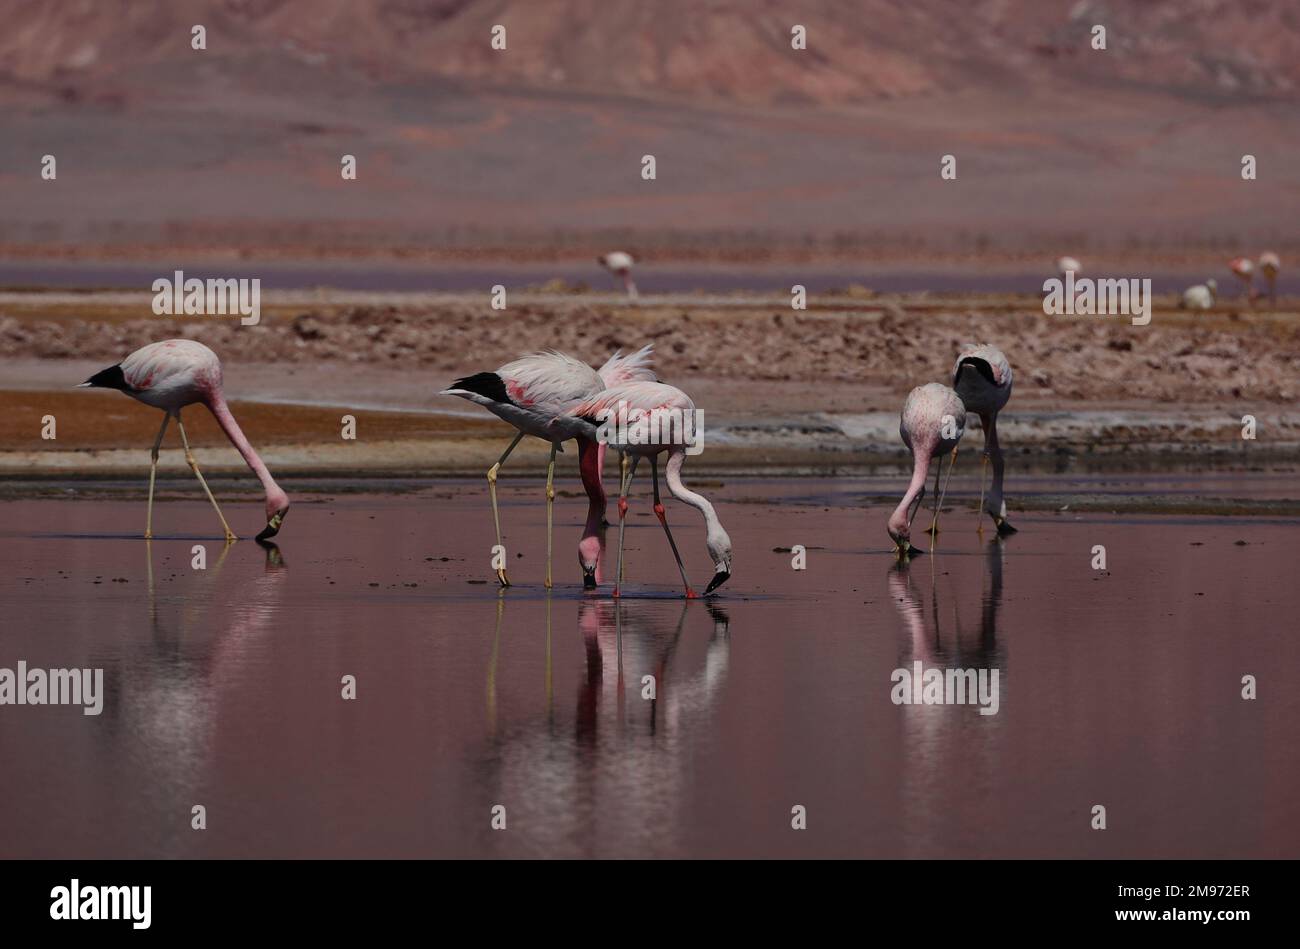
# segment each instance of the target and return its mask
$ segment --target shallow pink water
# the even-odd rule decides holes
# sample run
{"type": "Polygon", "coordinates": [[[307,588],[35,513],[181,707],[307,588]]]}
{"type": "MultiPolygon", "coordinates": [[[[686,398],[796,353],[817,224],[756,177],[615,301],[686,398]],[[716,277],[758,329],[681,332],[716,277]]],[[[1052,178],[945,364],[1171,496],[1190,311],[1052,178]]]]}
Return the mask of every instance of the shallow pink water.
{"type": "MultiPolygon", "coordinates": [[[[710,601],[675,600],[676,570],[644,497],[634,500],[629,530],[629,597],[583,596],[574,551],[585,503],[562,497],[557,507],[556,590],[541,590],[544,520],[536,489],[508,483],[503,512],[515,586],[500,596],[490,580],[491,516],[480,484],[442,484],[409,496],[302,497],[286,523],[278,560],[247,540],[222,553],[203,499],[159,506],[161,538],[142,542],[143,502],[22,500],[0,504],[1,666],[103,667],[108,697],[98,718],[74,708],[0,706],[0,854],[7,857],[280,856],[939,856],[1294,857],[1300,854],[1300,761],[1292,750],[1300,722],[1294,520],[1021,515],[1018,534],[1002,544],[977,536],[972,513],[946,514],[939,552],[898,571],[884,545],[885,510],[843,507],[841,484],[736,480],[712,493],[738,550],[733,579],[710,601]],[[891,672],[918,659],[928,666],[999,669],[1000,708],[893,705],[891,672]],[[774,546],[812,545],[804,572],[774,546]],[[1107,806],[1108,830],[1089,829],[1092,805],[1107,806]],[[1259,699],[1242,701],[1240,678],[1258,676],[1259,699]],[[1090,568],[1095,544],[1107,547],[1109,573],[1090,568]],[[192,805],[207,807],[208,830],[190,829],[192,805]],[[207,545],[207,569],[190,569],[193,544],[207,545]],[[807,807],[807,831],[790,829],[792,806],[807,807]],[[356,676],[357,700],[341,700],[341,676],[356,676]],[[490,829],[495,804],[506,806],[507,830],[490,829]],[[657,699],[642,699],[643,676],[655,676],[657,699]]],[[[669,502],[669,515],[694,582],[702,588],[710,573],[696,515],[669,502]]],[[[236,529],[251,534],[258,507],[231,503],[226,511],[236,529]]]]}

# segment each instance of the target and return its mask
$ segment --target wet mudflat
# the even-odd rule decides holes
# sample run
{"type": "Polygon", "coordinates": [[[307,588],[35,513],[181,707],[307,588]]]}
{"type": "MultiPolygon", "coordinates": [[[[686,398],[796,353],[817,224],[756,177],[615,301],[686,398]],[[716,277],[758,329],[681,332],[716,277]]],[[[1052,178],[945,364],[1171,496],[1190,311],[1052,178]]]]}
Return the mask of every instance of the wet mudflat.
{"type": "MultiPolygon", "coordinates": [[[[975,532],[975,515],[961,506],[944,514],[937,550],[900,569],[885,546],[886,507],[853,503],[877,487],[837,481],[738,479],[695,487],[714,497],[737,550],[733,578],[710,600],[681,601],[672,559],[641,484],[629,514],[627,596],[612,601],[607,577],[596,595],[583,594],[575,551],[586,502],[566,496],[557,501],[555,589],[543,590],[544,512],[537,484],[502,482],[503,514],[513,587],[501,594],[490,582],[491,517],[481,482],[443,483],[400,495],[301,495],[274,551],[243,540],[224,550],[202,497],[159,504],[154,541],[143,542],[144,501],[19,499],[0,503],[0,668],[104,668],[104,711],[96,717],[70,707],[0,705],[0,857],[456,856],[1295,857],[1300,851],[1300,712],[1294,519],[1025,511],[1014,517],[1021,532],[1003,542],[975,532]],[[968,705],[896,705],[893,671],[922,667],[998,670],[997,714],[968,705]],[[805,545],[808,568],[797,572],[783,549],[805,545]],[[1241,699],[1243,675],[1258,677],[1258,700],[1241,699]],[[807,808],[807,831],[791,830],[793,806],[807,808]],[[1090,829],[1095,804],[1107,807],[1107,830],[1090,829]],[[207,830],[191,830],[193,805],[206,807],[207,830]],[[493,806],[505,806],[506,830],[492,830],[493,806]],[[356,678],[356,700],[340,698],[347,675],[356,678]],[[194,545],[205,546],[206,569],[193,569],[194,545]],[[1106,571],[1092,568],[1098,544],[1106,550],[1106,571]]],[[[668,501],[668,515],[696,586],[711,574],[696,513],[668,501]]],[[[259,528],[259,504],[227,502],[226,515],[243,535],[259,528]]]]}

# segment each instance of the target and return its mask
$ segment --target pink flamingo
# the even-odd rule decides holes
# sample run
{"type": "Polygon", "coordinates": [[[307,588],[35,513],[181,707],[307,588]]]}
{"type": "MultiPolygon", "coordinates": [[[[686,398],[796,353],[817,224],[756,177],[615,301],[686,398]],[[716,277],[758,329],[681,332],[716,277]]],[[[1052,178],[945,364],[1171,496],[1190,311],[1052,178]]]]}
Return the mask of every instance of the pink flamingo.
{"type": "Polygon", "coordinates": [[[152,507],[159,450],[170,418],[175,418],[181,435],[186,461],[219,515],[227,543],[236,539],[200,471],[189,444],[180,416],[182,407],[197,403],[205,405],[263,486],[266,497],[266,526],[255,538],[262,542],[277,534],[290,506],[288,495],[277,486],[266,467],[245,437],[226,404],[222,388],[223,375],[220,361],[214,352],[199,342],[187,339],[171,339],[150,344],[132,353],[121,362],[94,375],[80,386],[117,389],[143,403],[163,410],[165,415],[152,451],[145,539],[152,538],[152,507]]]}
{"type": "Polygon", "coordinates": [[[1258,268],[1263,274],[1268,287],[1268,296],[1271,304],[1276,301],[1276,281],[1280,268],[1280,260],[1278,255],[1271,251],[1266,251],[1259,257],[1258,268]]]}
{"type": "Polygon", "coordinates": [[[706,527],[706,546],[716,570],[704,593],[711,593],[729,579],[733,554],[732,543],[709,500],[687,488],[681,480],[681,469],[685,460],[687,444],[698,430],[694,402],[681,390],[657,381],[635,381],[609,388],[557,417],[551,426],[558,431],[614,444],[620,452],[619,551],[614,596],[620,596],[623,577],[623,557],[628,491],[640,458],[649,458],[653,476],[654,511],[663,528],[681,575],[687,599],[698,597],[688,581],[679,551],[668,526],[659,491],[658,456],[667,450],[666,480],[673,496],[701,511],[706,527]]]}
{"type": "Polygon", "coordinates": [[[629,300],[634,301],[638,299],[637,289],[631,277],[630,271],[635,261],[631,255],[621,251],[614,251],[598,257],[597,262],[603,267],[615,275],[622,278],[629,300]]]}
{"type": "MultiPolygon", "coordinates": [[[[545,587],[552,588],[554,473],[556,453],[571,435],[560,436],[547,426],[557,415],[604,390],[607,384],[655,378],[649,364],[653,349],[649,345],[626,357],[617,351],[598,371],[570,355],[554,352],[527,354],[491,372],[481,372],[457,380],[441,394],[458,396],[482,406],[515,427],[519,432],[497,461],[486,471],[498,546],[503,548],[496,488],[497,476],[502,466],[526,434],[551,442],[546,491],[547,509],[547,557],[545,587]]],[[[604,447],[591,439],[578,438],[580,476],[589,500],[588,518],[578,548],[585,588],[594,590],[600,550],[599,532],[604,520],[606,498],[602,482],[604,447]]],[[[496,571],[502,588],[510,585],[504,565],[496,571]]]]}
{"type": "Polygon", "coordinates": [[[1244,292],[1248,301],[1253,302],[1255,298],[1255,290],[1253,285],[1254,265],[1250,259],[1245,257],[1238,257],[1231,260],[1228,265],[1231,272],[1244,284],[1244,292]]]}
{"type": "MultiPolygon", "coordinates": [[[[900,434],[913,456],[913,474],[907,491],[887,523],[887,532],[896,545],[896,552],[900,559],[922,552],[910,544],[910,527],[925,495],[925,484],[931,460],[948,452],[955,460],[956,449],[965,429],[966,409],[957,392],[939,383],[930,383],[913,389],[906,400],[900,418],[900,434]]],[[[936,466],[935,477],[936,507],[931,529],[936,532],[941,499],[938,482],[940,466],[936,466]]],[[[949,478],[953,467],[950,460],[949,478]]]]}
{"type": "Polygon", "coordinates": [[[1005,355],[997,348],[989,344],[969,344],[959,353],[954,367],[953,386],[967,410],[979,415],[984,433],[985,447],[981,469],[980,532],[983,528],[982,513],[986,511],[992,517],[999,536],[1017,532],[1006,519],[1006,507],[1003,493],[1004,459],[997,438],[996,425],[998,415],[1011,396],[1013,379],[1011,367],[1005,355]],[[990,458],[993,466],[993,480],[986,509],[984,493],[985,474],[990,458]]]}

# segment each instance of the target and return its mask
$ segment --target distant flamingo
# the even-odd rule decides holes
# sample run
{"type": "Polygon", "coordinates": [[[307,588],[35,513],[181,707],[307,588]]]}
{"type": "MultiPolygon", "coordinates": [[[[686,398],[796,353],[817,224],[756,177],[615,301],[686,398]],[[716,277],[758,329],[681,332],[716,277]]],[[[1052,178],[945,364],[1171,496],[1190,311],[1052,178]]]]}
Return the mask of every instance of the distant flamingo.
{"type": "MultiPolygon", "coordinates": [[[[937,383],[930,383],[913,389],[906,400],[900,418],[900,434],[913,456],[913,474],[908,489],[887,523],[887,532],[896,545],[896,553],[901,558],[921,552],[910,544],[910,527],[925,495],[925,483],[932,459],[947,454],[955,455],[957,446],[964,432],[967,411],[956,391],[937,383]]],[[[936,496],[935,518],[931,528],[936,530],[940,503],[938,480],[940,466],[936,466],[935,492],[936,496]]]]}
{"type": "Polygon", "coordinates": [[[1277,254],[1271,251],[1266,251],[1259,257],[1258,268],[1264,275],[1268,288],[1268,297],[1271,303],[1276,302],[1276,279],[1280,269],[1280,260],[1277,254]]]}
{"type": "Polygon", "coordinates": [[[121,362],[94,375],[80,386],[117,389],[145,404],[164,410],[164,419],[152,449],[148,508],[145,537],[152,538],[152,507],[159,450],[170,418],[175,418],[182,438],[186,460],[219,515],[227,542],[237,539],[229,527],[216,500],[200,472],[181,423],[180,409],[197,402],[205,405],[261,483],[266,493],[266,526],[255,539],[263,541],[277,534],[290,506],[288,495],[276,485],[268,470],[243,434],[225,402],[222,387],[223,376],[221,364],[215,353],[203,344],[187,339],[171,339],[150,344],[132,353],[121,362]]]}
{"type": "Polygon", "coordinates": [[[1202,285],[1195,285],[1186,289],[1183,293],[1180,303],[1180,307],[1185,309],[1208,310],[1214,307],[1217,300],[1217,282],[1211,278],[1202,285]]]}
{"type": "Polygon", "coordinates": [[[970,344],[959,353],[954,367],[953,386],[967,410],[979,415],[985,435],[985,447],[981,469],[980,527],[982,531],[982,513],[986,511],[993,519],[999,535],[1014,533],[1015,529],[1006,521],[1006,507],[1003,495],[1004,458],[997,439],[996,425],[998,414],[1011,397],[1013,377],[1008,360],[1000,350],[989,344],[970,344]],[[984,474],[990,458],[993,465],[993,481],[986,508],[984,504],[984,474]]]}
{"type": "Polygon", "coordinates": [[[1081,270],[1081,263],[1074,257],[1064,256],[1057,259],[1056,265],[1058,276],[1064,279],[1067,273],[1073,273],[1078,274],[1081,270]]]}
{"type": "MultiPolygon", "coordinates": [[[[440,394],[454,395],[483,406],[518,429],[517,435],[487,474],[497,545],[503,548],[496,488],[497,476],[503,464],[526,434],[551,442],[546,491],[547,509],[547,557],[545,587],[552,587],[553,517],[555,455],[569,435],[560,436],[547,426],[556,415],[606,389],[606,378],[619,384],[634,379],[655,378],[648,366],[653,347],[647,346],[628,356],[616,352],[598,371],[571,356],[556,352],[529,353],[491,372],[481,372],[458,380],[440,394]]],[[[589,500],[588,517],[578,549],[586,588],[594,589],[600,548],[599,531],[604,518],[606,501],[602,480],[604,448],[593,439],[578,438],[580,476],[589,500]]],[[[504,565],[496,571],[502,588],[510,585],[504,565]]]]}
{"type": "Polygon", "coordinates": [[[697,418],[693,401],[681,390],[657,381],[637,381],[609,388],[557,417],[552,425],[557,431],[599,440],[602,422],[608,422],[605,432],[620,453],[619,550],[614,596],[621,596],[627,495],[640,458],[648,458],[652,467],[654,511],[664,530],[679,569],[687,599],[698,596],[689,584],[679,551],[668,526],[659,491],[658,455],[669,452],[664,476],[674,497],[700,510],[706,525],[706,546],[716,570],[704,593],[709,594],[729,579],[733,556],[732,543],[709,500],[687,488],[680,478],[686,445],[697,418]]]}
{"type": "Polygon", "coordinates": [[[1248,301],[1253,302],[1255,298],[1255,292],[1253,284],[1254,264],[1249,258],[1237,257],[1229,261],[1228,267],[1238,279],[1242,281],[1245,295],[1248,301]]]}
{"type": "Polygon", "coordinates": [[[631,255],[620,251],[614,251],[598,257],[597,262],[603,267],[615,275],[622,278],[629,300],[634,301],[638,300],[638,293],[630,272],[632,267],[635,262],[631,255]]]}

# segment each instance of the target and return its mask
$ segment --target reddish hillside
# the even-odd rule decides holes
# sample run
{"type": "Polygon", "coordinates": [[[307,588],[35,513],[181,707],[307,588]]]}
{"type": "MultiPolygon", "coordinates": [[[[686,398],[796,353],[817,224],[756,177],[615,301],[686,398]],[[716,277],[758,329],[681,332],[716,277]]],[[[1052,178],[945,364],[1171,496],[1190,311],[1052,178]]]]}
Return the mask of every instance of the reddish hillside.
{"type": "Polygon", "coordinates": [[[389,250],[436,246],[556,248],[571,236],[616,230],[641,247],[686,247],[681,235],[720,234],[707,245],[760,246],[772,235],[864,238],[896,247],[911,241],[985,250],[1181,246],[1286,240],[1300,192],[1295,96],[1300,82],[1300,8],[1293,4],[1218,0],[1053,3],[1042,0],[828,0],[791,3],[762,0],[230,0],[218,3],[105,0],[0,1],[0,196],[0,247],[172,245],[389,250]],[[341,154],[358,155],[360,178],[345,185],[337,172],[341,154]],[[1259,157],[1259,181],[1242,182],[1238,166],[1246,152],[1259,157]],[[59,159],[58,183],[41,180],[37,163],[49,152],[59,159]],[[959,181],[939,181],[939,157],[959,156],[959,181]],[[648,152],[658,156],[658,179],[642,182],[639,161],[648,152]],[[1088,46],[1093,23],[1108,27],[1106,52],[1088,46]],[[208,27],[206,51],[189,48],[193,23],[208,27]],[[491,27],[507,26],[508,50],[490,49],[491,27]],[[790,27],[807,27],[808,49],[791,50],[790,27]]]}
{"type": "Polygon", "coordinates": [[[887,97],[940,94],[968,86],[1088,85],[1103,81],[1190,93],[1288,93],[1300,86],[1300,8],[1286,3],[1203,0],[1056,3],[1037,0],[823,0],[819,2],[668,0],[233,0],[211,3],[120,0],[32,2],[0,0],[0,78],[13,84],[88,92],[137,68],[189,58],[189,27],[196,22],[207,26],[209,65],[215,72],[233,72],[247,56],[273,52],[323,71],[354,70],[375,80],[395,82],[433,76],[482,85],[652,97],[675,95],[754,103],[803,102],[841,104],[887,97]],[[1101,55],[1088,47],[1093,23],[1108,27],[1108,51],[1101,55]],[[790,29],[795,22],[807,27],[809,47],[802,53],[791,50],[790,29]],[[492,25],[506,25],[509,49],[503,54],[489,48],[492,25]]]}

